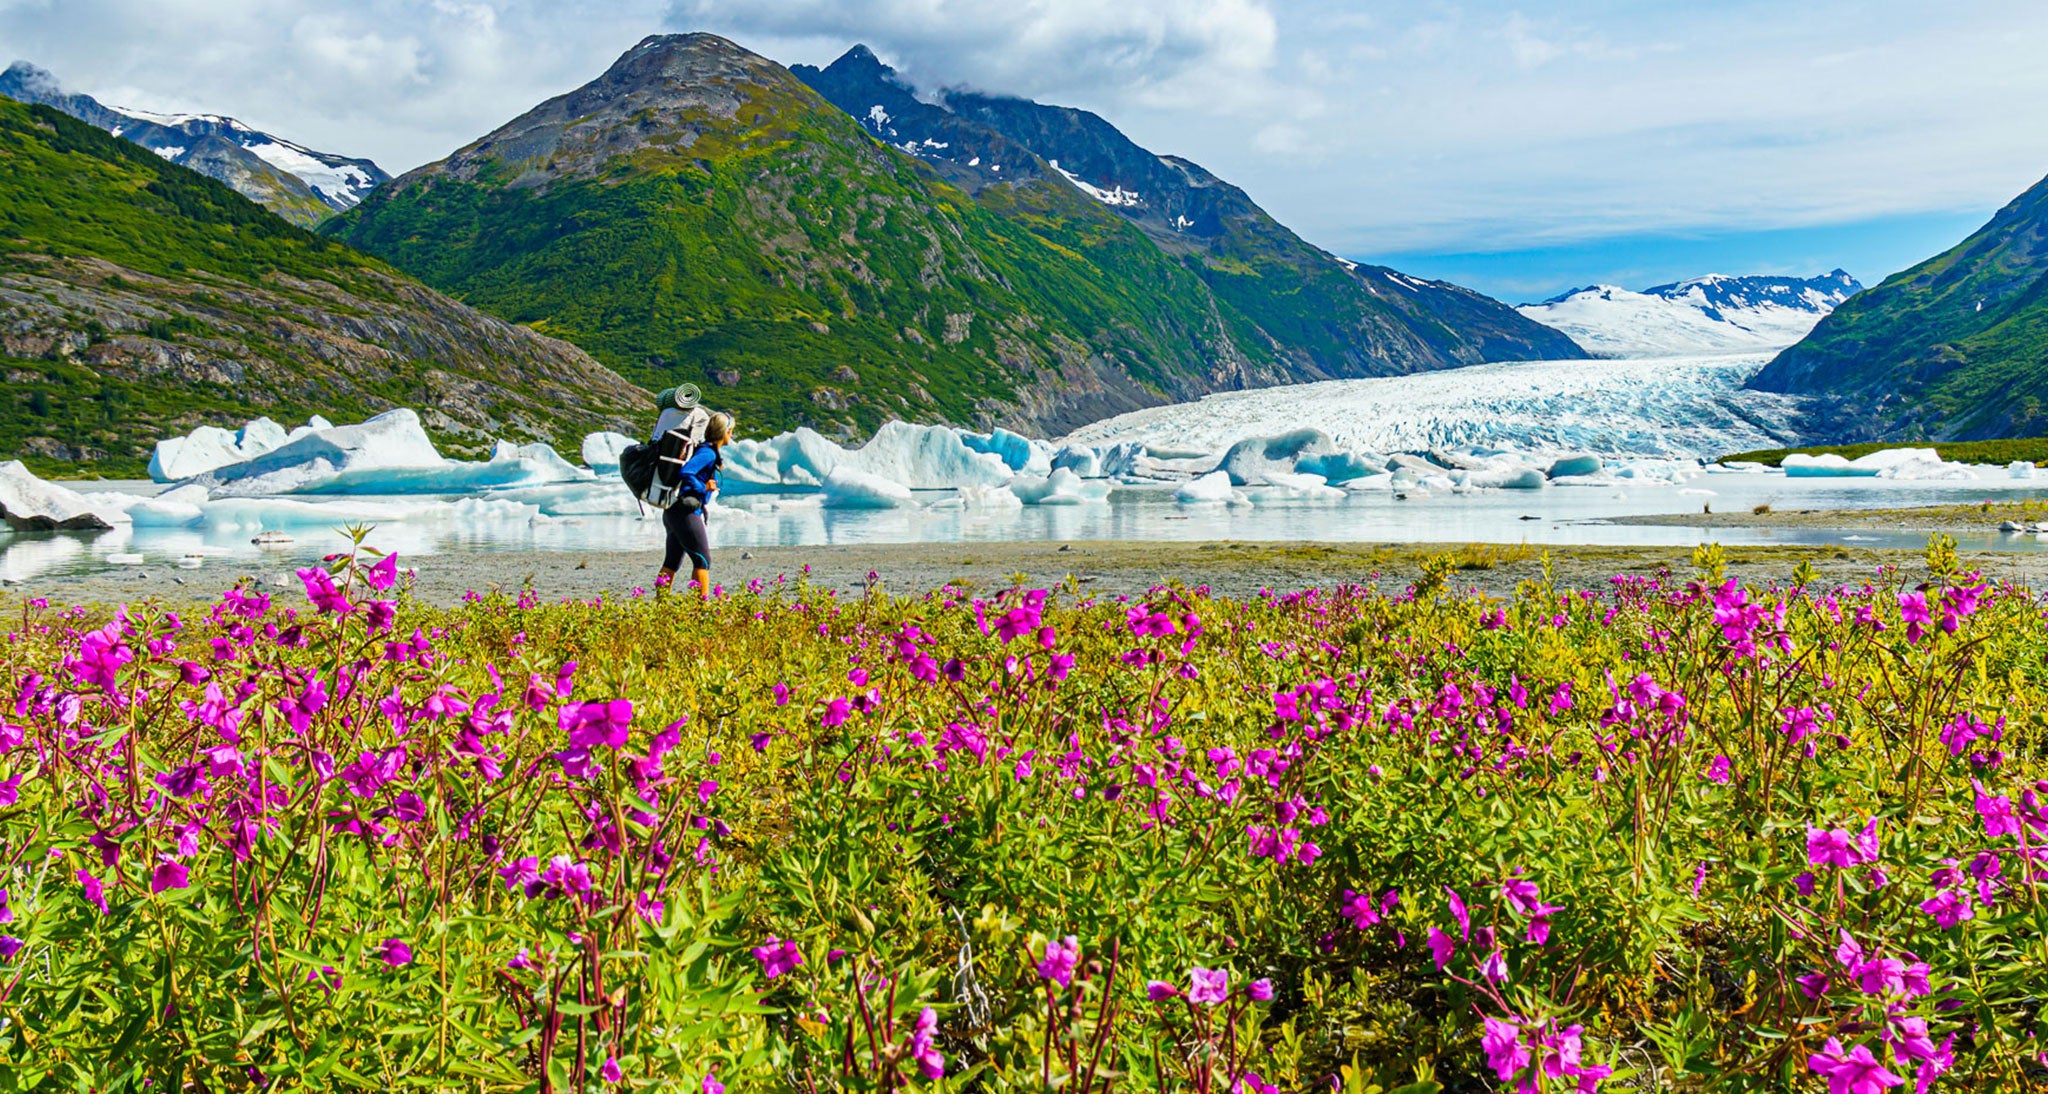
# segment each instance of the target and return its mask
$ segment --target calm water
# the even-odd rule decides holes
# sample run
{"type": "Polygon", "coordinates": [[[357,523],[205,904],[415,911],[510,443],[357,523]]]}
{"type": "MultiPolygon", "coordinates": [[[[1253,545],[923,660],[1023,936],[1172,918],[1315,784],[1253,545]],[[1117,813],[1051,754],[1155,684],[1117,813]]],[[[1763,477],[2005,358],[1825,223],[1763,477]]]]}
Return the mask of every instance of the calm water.
{"type": "MultiPolygon", "coordinates": [[[[718,546],[1069,540],[1288,540],[1639,545],[1690,545],[1710,540],[1733,544],[1848,544],[1875,547],[1919,547],[1926,536],[1909,532],[1641,527],[1603,523],[1603,517],[1696,511],[1745,512],[1762,503],[1781,509],[1879,508],[2048,497],[2048,480],[2015,480],[1988,469],[1979,481],[1899,481],[1868,479],[1790,479],[1777,475],[1705,474],[1682,486],[1554,487],[1541,490],[1443,494],[1403,501],[1386,492],[1360,493],[1332,502],[1270,501],[1251,506],[1181,505],[1159,486],[1118,487],[1104,503],[989,511],[937,508],[870,511],[819,508],[814,495],[759,495],[739,498],[711,521],[718,546]]],[[[263,558],[282,568],[346,546],[338,528],[351,523],[375,524],[372,544],[407,554],[452,554],[499,551],[657,551],[662,540],[659,520],[639,518],[621,487],[605,483],[515,491],[458,508],[459,499],[373,497],[325,500],[251,501],[199,528],[121,528],[97,534],[0,534],[0,578],[16,582],[125,564],[167,569],[196,554],[202,569],[263,558]],[[295,541],[285,548],[257,548],[249,539],[263,530],[285,530],[295,541]],[[112,561],[117,556],[143,556],[140,563],[112,561]]],[[[1958,537],[1964,549],[2045,550],[2048,537],[1989,534],[1958,537]]],[[[152,493],[149,484],[121,484],[123,492],[152,493]]],[[[945,503],[951,492],[935,492],[920,500],[945,503]]]]}

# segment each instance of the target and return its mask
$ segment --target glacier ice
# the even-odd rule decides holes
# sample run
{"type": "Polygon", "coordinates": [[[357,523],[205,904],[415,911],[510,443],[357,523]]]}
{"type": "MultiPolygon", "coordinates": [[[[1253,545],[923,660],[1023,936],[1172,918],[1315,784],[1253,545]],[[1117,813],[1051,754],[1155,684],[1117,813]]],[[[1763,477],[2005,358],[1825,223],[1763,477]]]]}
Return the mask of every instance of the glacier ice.
{"type": "Polygon", "coordinates": [[[884,424],[866,444],[849,451],[806,427],[761,441],[739,440],[726,445],[721,453],[726,466],[721,474],[721,488],[735,494],[821,487],[832,472],[841,468],[894,482],[908,489],[949,489],[965,486],[1001,486],[1015,473],[1002,455],[970,448],[962,431],[943,426],[925,426],[893,421],[884,424]]]}
{"type": "Polygon", "coordinates": [[[1053,450],[1043,442],[1033,441],[1006,429],[996,428],[989,435],[963,431],[958,434],[963,444],[973,451],[996,455],[1015,473],[1043,476],[1050,473],[1053,450]]]}
{"type": "Polygon", "coordinates": [[[103,530],[111,527],[110,516],[124,520],[118,510],[111,513],[96,512],[91,502],[77,492],[42,480],[29,471],[20,460],[0,463],[0,517],[9,528],[19,531],[78,530],[103,530]]]}
{"type": "Polygon", "coordinates": [[[1174,495],[1176,501],[1185,504],[1217,504],[1248,500],[1234,489],[1229,475],[1226,471],[1216,470],[1187,481],[1177,488],[1174,495]]]}
{"type": "Polygon", "coordinates": [[[1245,438],[1232,445],[1216,468],[1228,473],[1233,484],[1240,486],[1274,481],[1272,474],[1306,474],[1318,476],[1328,483],[1344,482],[1381,471],[1385,467],[1340,447],[1330,435],[1318,429],[1303,428],[1271,436],[1245,438]]]}
{"type": "Polygon", "coordinates": [[[1254,504],[1275,501],[1341,501],[1347,496],[1345,491],[1329,484],[1323,476],[1309,473],[1294,473],[1272,470],[1264,473],[1264,484],[1247,488],[1246,495],[1254,504]]]}
{"type": "Polygon", "coordinates": [[[606,431],[588,434],[581,444],[581,455],[586,466],[600,475],[617,474],[620,464],[620,455],[624,449],[636,443],[632,438],[615,432],[606,431]]]}
{"type": "Polygon", "coordinates": [[[1769,360],[1765,354],[1718,357],[1530,362],[1480,365],[1395,377],[1332,381],[1212,394],[1197,401],[1135,411],[1088,425],[1064,438],[1065,445],[1105,446],[1131,442],[1160,446],[1222,452],[1246,438],[1275,436],[1306,428],[1324,431],[1344,451],[1365,454],[1477,447],[1534,454],[1711,458],[1730,452],[1797,444],[1804,401],[1799,397],[1745,390],[1742,385],[1769,360]]]}
{"type": "Polygon", "coordinates": [[[1803,339],[1831,309],[1807,310],[1766,302],[1750,307],[1715,306],[1698,290],[1672,296],[1638,293],[1612,286],[1594,286],[1546,303],[1517,308],[1524,316],[1564,332],[1589,351],[1602,357],[1635,358],[1701,354],[1743,354],[1782,349],[1803,339]]]}
{"type": "Polygon", "coordinates": [[[1084,479],[1105,477],[1103,473],[1103,459],[1095,449],[1080,445],[1068,445],[1059,449],[1051,460],[1052,470],[1068,470],[1084,479]]]}
{"type": "Polygon", "coordinates": [[[826,475],[821,485],[823,504],[829,508],[863,509],[916,508],[917,504],[910,488],[895,480],[851,467],[840,466],[826,475]]]}
{"type": "Polygon", "coordinates": [[[271,496],[301,494],[379,494],[470,493],[493,487],[572,481],[593,476],[571,465],[546,444],[515,445],[499,441],[489,461],[450,461],[439,454],[414,411],[403,408],[385,412],[357,425],[309,429],[295,439],[257,457],[211,469],[191,481],[206,486],[214,496],[271,496]]]}
{"type": "Polygon", "coordinates": [[[1063,468],[1054,470],[1047,476],[1020,475],[1010,480],[1008,490],[1025,504],[1046,506],[1083,504],[1088,502],[1108,500],[1109,484],[1101,481],[1085,481],[1072,470],[1063,468]]]}
{"type": "Polygon", "coordinates": [[[1936,450],[1924,448],[1883,449],[1851,460],[1832,452],[1815,455],[1797,453],[1786,456],[1781,465],[1786,476],[1792,478],[1847,477],[1866,477],[1907,480],[1951,479],[1964,480],[1977,478],[1977,470],[1970,465],[1942,460],[1936,450]]]}
{"type": "Polygon", "coordinates": [[[184,436],[161,439],[154,448],[148,469],[150,479],[163,483],[184,481],[224,466],[245,461],[267,453],[317,428],[332,428],[316,415],[312,422],[288,434],[279,424],[267,417],[261,417],[232,432],[218,427],[202,426],[184,436]]]}

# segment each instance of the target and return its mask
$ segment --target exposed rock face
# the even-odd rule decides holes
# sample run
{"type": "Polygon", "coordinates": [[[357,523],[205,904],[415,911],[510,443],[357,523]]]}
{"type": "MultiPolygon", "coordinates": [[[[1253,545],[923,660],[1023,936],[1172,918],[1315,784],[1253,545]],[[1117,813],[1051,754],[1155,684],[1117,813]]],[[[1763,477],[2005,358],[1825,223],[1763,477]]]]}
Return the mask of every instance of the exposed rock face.
{"type": "Polygon", "coordinates": [[[398,276],[367,271],[353,287],[276,275],[262,285],[237,285],[199,276],[183,281],[157,277],[99,259],[0,255],[0,344],[9,356],[46,358],[80,364],[108,377],[160,385],[212,385],[230,389],[250,406],[327,407],[330,416],[349,416],[348,406],[372,412],[403,404],[422,410],[436,431],[479,439],[497,437],[564,442],[595,429],[636,430],[652,397],[565,342],[502,322],[398,276]]]}

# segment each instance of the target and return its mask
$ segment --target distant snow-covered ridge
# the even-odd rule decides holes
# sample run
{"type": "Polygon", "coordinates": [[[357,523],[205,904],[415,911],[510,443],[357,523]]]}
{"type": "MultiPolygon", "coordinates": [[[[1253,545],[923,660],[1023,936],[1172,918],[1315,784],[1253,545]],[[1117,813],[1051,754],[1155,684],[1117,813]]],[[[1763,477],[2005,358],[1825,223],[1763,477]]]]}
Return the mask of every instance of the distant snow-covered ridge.
{"type": "Polygon", "coordinates": [[[1527,451],[1580,452],[1614,456],[1711,459],[1722,454],[1797,443],[1801,400],[1743,389],[1744,382],[1767,362],[1765,354],[1630,360],[1557,361],[1483,365],[1400,377],[1334,381],[1214,394],[1195,402],[1139,410],[1089,425],[1068,436],[1068,443],[1096,445],[1130,442],[1197,451],[1222,451],[1239,439],[1319,428],[1353,451],[1398,452],[1473,445],[1527,451]]]}
{"type": "Polygon", "coordinates": [[[1804,338],[1821,319],[1863,287],[1845,271],[1838,270],[1812,279],[1710,275],[1635,292],[1613,286],[1591,286],[1518,309],[1524,316],[1565,332],[1596,355],[1616,358],[1716,354],[1749,354],[1779,350],[1804,338]]]}
{"type": "Polygon", "coordinates": [[[290,219],[304,220],[308,212],[293,204],[316,202],[337,213],[354,207],[374,188],[390,178],[372,161],[318,151],[256,129],[223,114],[167,113],[108,106],[90,96],[67,91],[51,73],[19,60],[0,73],[0,94],[18,101],[45,104],[153,151],[171,161],[215,178],[290,219]],[[279,190],[282,179],[290,193],[279,190]]]}

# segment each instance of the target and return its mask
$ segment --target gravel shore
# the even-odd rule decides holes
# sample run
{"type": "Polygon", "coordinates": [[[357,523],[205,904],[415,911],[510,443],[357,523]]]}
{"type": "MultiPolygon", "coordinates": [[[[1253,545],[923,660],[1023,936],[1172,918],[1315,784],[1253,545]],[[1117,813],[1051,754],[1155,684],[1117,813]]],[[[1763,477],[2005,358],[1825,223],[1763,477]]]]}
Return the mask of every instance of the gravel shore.
{"type": "MultiPolygon", "coordinates": [[[[1457,563],[1446,585],[1502,597],[1543,572],[1545,553],[1536,548],[1453,544],[1357,544],[1234,542],[1187,543],[1081,541],[730,548],[717,552],[714,579],[728,587],[804,577],[821,588],[860,589],[873,571],[887,591],[900,595],[918,594],[951,582],[982,589],[1008,587],[1017,575],[1029,586],[1075,585],[1097,594],[1136,595],[1171,580],[1236,597],[1350,583],[1401,591],[1420,576],[1426,559],[1449,554],[1457,563]]],[[[515,552],[420,556],[400,561],[415,570],[414,594],[429,603],[458,603],[467,592],[532,588],[544,599],[622,597],[650,587],[659,558],[645,552],[515,552]]],[[[0,589],[0,605],[17,598],[47,597],[54,603],[118,603],[153,598],[170,604],[206,600],[240,579],[292,589],[299,587],[288,571],[219,563],[197,571],[117,571],[38,579],[0,589]]],[[[1925,570],[1918,552],[1775,546],[1725,548],[1729,573],[1753,582],[1787,581],[1803,560],[1827,583],[1862,581],[1889,564],[1911,576],[1925,570]]],[[[1615,574],[1691,574],[1691,550],[1682,548],[1576,546],[1549,550],[1551,570],[1560,586],[1604,587],[1615,574]]],[[[1965,553],[1965,563],[1995,579],[2048,588],[2048,553],[1965,553]]]]}

